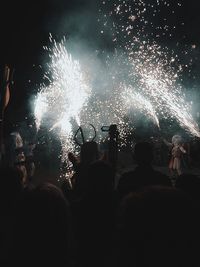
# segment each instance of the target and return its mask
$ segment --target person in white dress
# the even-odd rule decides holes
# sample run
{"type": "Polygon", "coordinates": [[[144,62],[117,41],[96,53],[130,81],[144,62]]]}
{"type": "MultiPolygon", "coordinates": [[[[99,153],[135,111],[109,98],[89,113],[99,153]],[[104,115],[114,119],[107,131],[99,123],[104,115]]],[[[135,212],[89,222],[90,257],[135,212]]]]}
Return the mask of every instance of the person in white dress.
{"type": "Polygon", "coordinates": [[[170,175],[173,177],[178,175],[179,176],[183,173],[182,166],[182,156],[187,153],[183,146],[183,141],[181,136],[179,135],[175,135],[172,137],[172,141],[171,143],[169,142],[165,139],[163,139],[164,143],[171,149],[171,152],[169,164],[170,175]]]}

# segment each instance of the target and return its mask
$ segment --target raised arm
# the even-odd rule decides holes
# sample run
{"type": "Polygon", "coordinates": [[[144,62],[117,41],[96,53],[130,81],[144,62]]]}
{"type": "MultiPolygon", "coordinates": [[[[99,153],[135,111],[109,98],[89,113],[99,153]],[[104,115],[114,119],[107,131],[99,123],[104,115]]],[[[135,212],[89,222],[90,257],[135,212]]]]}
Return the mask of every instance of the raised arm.
{"type": "Polygon", "coordinates": [[[182,153],[186,154],[187,153],[185,149],[184,150],[183,146],[180,146],[180,149],[182,153]]]}
{"type": "Polygon", "coordinates": [[[173,146],[172,143],[169,142],[164,138],[162,139],[165,144],[169,147],[172,147],[173,146]]]}

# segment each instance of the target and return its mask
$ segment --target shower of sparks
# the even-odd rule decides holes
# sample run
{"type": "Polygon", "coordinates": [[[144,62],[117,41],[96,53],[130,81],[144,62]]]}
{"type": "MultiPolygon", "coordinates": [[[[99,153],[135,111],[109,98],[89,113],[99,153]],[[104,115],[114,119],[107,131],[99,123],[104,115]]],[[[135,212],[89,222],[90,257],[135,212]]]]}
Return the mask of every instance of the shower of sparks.
{"type": "Polygon", "coordinates": [[[90,123],[94,125],[97,131],[97,137],[96,141],[100,143],[104,138],[105,134],[101,131],[101,127],[104,126],[109,126],[112,124],[116,124],[118,128],[120,136],[122,142],[118,145],[122,146],[126,144],[125,143],[129,130],[130,132],[130,127],[128,123],[125,119],[126,115],[126,110],[125,110],[123,105],[122,104],[121,97],[118,91],[114,92],[111,93],[113,94],[109,95],[105,93],[102,95],[93,94],[87,107],[83,110],[81,118],[81,122],[84,124],[90,123]]]}
{"type": "Polygon", "coordinates": [[[159,121],[158,117],[157,117],[155,109],[154,110],[153,106],[150,101],[145,98],[144,96],[139,93],[135,91],[133,87],[127,87],[129,88],[124,87],[124,89],[122,97],[124,101],[124,103],[123,103],[127,109],[127,111],[130,110],[139,110],[142,112],[146,113],[154,122],[157,126],[159,128],[160,128],[159,121]]]}
{"type": "MultiPolygon", "coordinates": [[[[172,67],[166,59],[166,55],[162,51],[160,47],[154,45],[154,46],[148,48],[148,53],[139,54],[138,58],[135,54],[132,60],[133,71],[133,75],[137,77],[138,82],[138,86],[140,90],[143,94],[149,98],[153,105],[159,113],[161,115],[166,118],[175,118],[179,122],[180,126],[184,128],[190,133],[195,136],[200,137],[200,132],[199,128],[197,124],[191,116],[192,108],[189,103],[185,100],[183,89],[177,80],[178,76],[178,72],[175,72],[172,67]]],[[[173,58],[171,58],[170,62],[174,62],[173,58]]]]}
{"type": "Polygon", "coordinates": [[[43,115],[47,112],[48,108],[48,103],[47,101],[45,92],[41,91],[42,92],[39,92],[35,101],[35,108],[34,112],[36,120],[36,125],[38,131],[39,129],[40,128],[43,115]]]}
{"type": "Polygon", "coordinates": [[[57,43],[50,38],[50,41],[53,42],[53,48],[44,48],[49,52],[50,58],[50,62],[47,73],[45,73],[45,78],[48,78],[49,82],[49,86],[43,86],[37,96],[35,103],[35,115],[38,122],[38,128],[45,116],[45,124],[48,124],[49,131],[54,131],[60,138],[62,146],[62,162],[67,159],[68,152],[74,152],[75,148],[73,137],[73,127],[80,125],[80,113],[84,105],[86,104],[91,92],[90,88],[86,82],[80,65],[78,61],[74,60],[67,50],[63,40],[61,43],[57,43]]]}
{"type": "Polygon", "coordinates": [[[166,18],[168,13],[170,16],[176,16],[174,9],[179,9],[183,4],[179,1],[173,4],[165,0],[158,0],[153,3],[143,0],[125,1],[117,0],[113,3],[109,3],[103,2],[102,6],[100,10],[101,17],[98,21],[102,21],[105,28],[104,31],[109,27],[112,35],[112,39],[116,50],[123,50],[124,60],[120,62],[121,68],[128,69],[128,78],[122,82],[131,87],[131,92],[126,90],[122,94],[123,98],[132,103],[139,109],[145,111],[145,106],[150,110],[146,113],[153,118],[155,122],[159,125],[159,118],[163,117],[169,119],[175,118],[181,127],[182,127],[191,134],[195,136],[200,137],[199,127],[192,117],[192,106],[187,102],[181,85],[179,81],[180,74],[185,66],[181,65],[175,52],[167,47],[162,47],[157,44],[158,38],[171,38],[177,28],[173,25],[170,25],[170,21],[166,18]],[[147,102],[143,101],[143,105],[137,105],[143,97],[147,102]],[[161,16],[164,9],[165,16],[161,16]]]}
{"type": "Polygon", "coordinates": [[[102,22],[103,27],[102,32],[106,31],[108,27],[111,28],[111,32],[113,39],[113,41],[119,44],[124,48],[122,43],[126,42],[125,46],[135,46],[135,41],[141,41],[145,39],[150,42],[152,39],[158,39],[163,36],[168,38],[171,37],[176,29],[175,25],[171,25],[168,17],[172,17],[176,18],[176,14],[175,10],[180,9],[182,6],[181,0],[179,1],[173,1],[176,3],[171,3],[166,0],[157,0],[153,1],[143,0],[118,0],[114,1],[103,1],[99,11],[100,11],[100,16],[99,21],[103,21],[102,22]]]}
{"type": "Polygon", "coordinates": [[[97,137],[96,141],[101,142],[105,137],[100,128],[106,125],[117,124],[123,144],[128,136],[134,129],[134,116],[129,115],[138,110],[143,113],[154,122],[158,129],[162,131],[159,121],[160,118],[171,120],[175,118],[181,127],[194,136],[200,137],[199,127],[192,117],[192,107],[187,101],[179,78],[185,66],[181,65],[177,54],[166,46],[162,47],[158,45],[159,38],[170,39],[176,29],[167,19],[167,13],[176,16],[174,10],[181,7],[180,0],[173,4],[165,0],[155,0],[153,4],[146,0],[138,0],[128,1],[116,0],[116,2],[110,1],[103,1],[99,20],[102,24],[101,35],[109,32],[115,49],[113,55],[107,55],[105,62],[106,68],[98,72],[96,80],[91,87],[89,83],[92,73],[85,71],[88,66],[83,66],[69,54],[64,40],[58,44],[50,35],[50,42],[54,44],[52,48],[44,48],[49,52],[50,63],[44,77],[50,84],[41,87],[35,102],[35,113],[38,129],[42,123],[48,124],[48,129],[59,136],[62,147],[62,161],[68,164],[68,152],[76,152],[76,145],[74,141],[74,134],[80,125],[84,127],[87,142],[94,136],[89,124],[93,124],[97,132],[97,137]],[[166,16],[162,16],[161,9],[165,9],[166,16]]]}

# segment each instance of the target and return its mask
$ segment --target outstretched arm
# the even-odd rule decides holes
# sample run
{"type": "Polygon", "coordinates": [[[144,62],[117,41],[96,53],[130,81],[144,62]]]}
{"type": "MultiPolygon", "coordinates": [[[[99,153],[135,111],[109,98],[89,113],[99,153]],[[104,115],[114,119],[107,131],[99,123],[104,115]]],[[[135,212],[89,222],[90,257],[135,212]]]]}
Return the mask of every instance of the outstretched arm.
{"type": "Polygon", "coordinates": [[[162,139],[165,144],[169,147],[172,147],[172,143],[169,142],[164,138],[162,139]]]}
{"type": "Polygon", "coordinates": [[[180,146],[180,149],[182,153],[186,154],[187,153],[185,149],[184,150],[183,146],[180,146]]]}

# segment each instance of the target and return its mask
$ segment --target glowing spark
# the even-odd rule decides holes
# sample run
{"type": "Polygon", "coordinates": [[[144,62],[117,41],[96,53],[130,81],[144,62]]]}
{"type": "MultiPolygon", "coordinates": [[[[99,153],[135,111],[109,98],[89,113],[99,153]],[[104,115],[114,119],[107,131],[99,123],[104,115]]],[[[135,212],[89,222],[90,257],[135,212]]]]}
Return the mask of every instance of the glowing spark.
{"type": "Polygon", "coordinates": [[[194,120],[191,115],[191,106],[186,102],[182,87],[177,82],[177,75],[169,65],[168,61],[164,61],[160,58],[158,58],[158,54],[163,55],[159,47],[154,46],[150,49],[151,53],[150,52],[144,56],[143,58],[144,54],[139,54],[139,58],[134,58],[132,63],[135,71],[133,75],[137,75],[142,93],[150,98],[157,110],[167,118],[170,117],[176,118],[180,125],[188,131],[195,136],[200,137],[200,132],[199,128],[197,124],[194,120]],[[156,64],[153,62],[156,58],[156,64]]]}
{"type": "Polygon", "coordinates": [[[94,94],[91,99],[86,108],[82,110],[81,118],[81,122],[84,124],[90,123],[94,125],[96,129],[97,133],[97,137],[96,141],[100,143],[105,136],[105,133],[102,133],[101,128],[103,126],[108,126],[112,124],[117,124],[120,134],[121,139],[123,140],[120,145],[122,146],[125,145],[126,140],[126,136],[127,136],[130,129],[124,119],[126,115],[126,112],[123,105],[122,104],[121,97],[119,93],[119,91],[113,92],[110,95],[105,93],[101,95],[94,94]]]}
{"type": "MultiPolygon", "coordinates": [[[[191,115],[191,105],[186,102],[182,87],[178,81],[180,72],[189,65],[185,64],[184,66],[180,64],[177,55],[166,47],[162,48],[157,45],[157,41],[160,36],[165,36],[170,38],[177,27],[166,25],[167,20],[166,17],[161,18],[160,25],[154,25],[153,21],[157,15],[160,19],[161,7],[165,8],[169,7],[169,14],[174,12],[168,2],[164,0],[156,0],[154,4],[148,3],[148,1],[138,0],[128,1],[116,0],[116,3],[112,4],[107,1],[103,1],[101,11],[107,8],[107,4],[111,5],[111,11],[106,10],[101,19],[103,28],[110,28],[115,52],[113,56],[108,55],[106,58],[106,73],[98,72],[98,82],[101,90],[98,91],[96,83],[92,91],[86,80],[86,75],[81,68],[81,64],[70,55],[66,49],[64,42],[56,43],[50,35],[50,42],[53,43],[53,48],[44,48],[49,52],[51,61],[44,76],[48,79],[50,85],[42,87],[35,102],[35,115],[37,119],[37,125],[39,128],[41,123],[47,122],[50,130],[59,136],[62,147],[62,160],[67,162],[67,155],[69,151],[76,151],[73,135],[79,125],[84,125],[93,124],[97,131],[97,141],[101,142],[103,135],[100,128],[104,125],[117,124],[120,132],[120,137],[124,141],[133,128],[134,123],[129,116],[130,109],[140,110],[152,119],[157,126],[160,127],[159,122],[160,117],[167,119],[175,118],[181,126],[193,135],[200,137],[199,127],[193,119],[191,115]]],[[[103,35],[106,31],[102,30],[99,32],[103,35]]],[[[89,130],[86,141],[90,136],[89,130]]],[[[179,1],[176,6],[181,6],[179,1]]],[[[192,49],[197,47],[193,44],[192,49]]]]}
{"type": "Polygon", "coordinates": [[[39,92],[35,101],[35,108],[34,112],[36,120],[36,124],[37,130],[39,130],[41,123],[43,115],[45,114],[48,108],[48,105],[47,100],[45,94],[46,93],[41,92],[40,93],[39,92]]]}
{"type": "Polygon", "coordinates": [[[136,90],[132,87],[130,87],[126,88],[125,86],[122,97],[124,101],[124,105],[126,106],[127,110],[132,109],[140,110],[146,114],[151,118],[152,118],[155,124],[160,128],[159,121],[158,116],[157,118],[156,112],[153,107],[150,101],[146,99],[145,98],[144,96],[134,91],[136,90]]]}
{"type": "Polygon", "coordinates": [[[49,77],[50,84],[46,87],[42,88],[35,102],[35,116],[40,123],[42,116],[46,115],[50,131],[54,131],[60,138],[62,145],[62,160],[66,160],[68,152],[74,151],[73,128],[80,124],[80,113],[83,107],[87,102],[91,91],[89,86],[87,85],[79,62],[73,59],[66,49],[63,41],[58,44],[50,38],[50,41],[54,44],[53,48],[46,48],[50,53],[51,62],[48,66],[48,71],[45,76],[49,77]]]}
{"type": "MultiPolygon", "coordinates": [[[[170,26],[166,24],[166,17],[161,18],[159,25],[155,25],[152,19],[156,16],[160,15],[162,6],[170,15],[173,11],[168,1],[157,0],[154,4],[147,3],[147,1],[137,0],[132,1],[132,4],[128,4],[127,1],[116,0],[115,8],[110,13],[110,19],[116,21],[112,25],[112,34],[116,49],[120,48],[124,50],[124,59],[120,63],[120,67],[126,69],[129,64],[133,67],[128,71],[130,76],[121,82],[131,86],[132,97],[133,103],[140,102],[138,98],[138,93],[147,100],[146,109],[148,106],[152,119],[154,115],[166,118],[175,118],[181,126],[193,135],[200,137],[198,125],[191,116],[192,110],[190,104],[186,101],[183,93],[183,89],[178,81],[179,74],[183,69],[182,65],[178,66],[179,62],[177,57],[172,50],[170,53],[168,47],[161,48],[157,45],[156,41],[162,34],[170,38],[176,28],[175,24],[170,26]],[[151,110],[151,106],[155,107],[156,113],[151,110]],[[126,34],[123,33],[126,28],[126,34]],[[128,63],[126,59],[128,57],[128,63]],[[169,55],[171,52],[172,56],[169,55]]],[[[124,91],[123,98],[128,99],[129,92],[124,91]]],[[[179,9],[181,5],[180,1],[176,4],[179,9]]],[[[145,105],[141,107],[139,104],[137,108],[143,109],[145,105]]],[[[191,47],[195,49],[195,44],[191,47]]],[[[188,66],[185,63],[185,68],[188,66]]]]}

